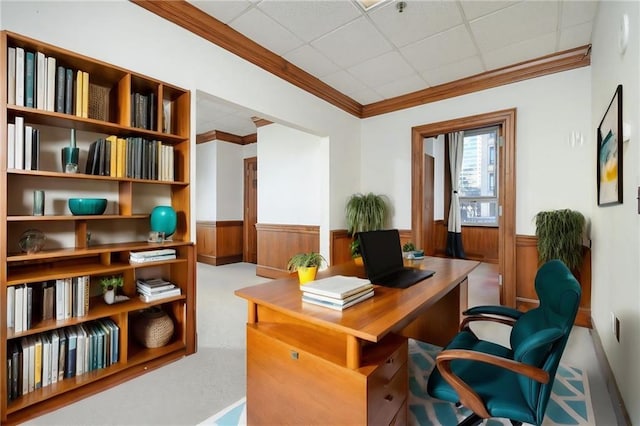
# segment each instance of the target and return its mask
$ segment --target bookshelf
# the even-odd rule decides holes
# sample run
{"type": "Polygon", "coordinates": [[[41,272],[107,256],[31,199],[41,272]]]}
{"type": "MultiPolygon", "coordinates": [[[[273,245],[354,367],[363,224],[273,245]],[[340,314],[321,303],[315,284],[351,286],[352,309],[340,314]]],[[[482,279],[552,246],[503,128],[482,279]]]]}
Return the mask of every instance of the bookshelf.
{"type": "Polygon", "coordinates": [[[195,324],[195,252],[190,229],[190,91],[12,32],[2,31],[0,37],[2,47],[0,71],[6,89],[0,92],[0,242],[0,362],[5,372],[14,367],[15,354],[35,341],[50,348],[71,330],[87,333],[85,354],[94,354],[95,364],[86,361],[81,374],[44,380],[32,389],[12,390],[14,374],[3,374],[0,386],[0,424],[16,424],[110,387],[196,351],[195,324]],[[9,318],[15,310],[15,290],[32,288],[34,301],[40,296],[34,289],[62,280],[90,277],[85,303],[88,308],[83,316],[38,319],[35,308],[28,328],[16,329],[9,318]],[[164,347],[148,349],[134,339],[132,328],[141,310],[158,305],[172,318],[175,327],[172,339],[164,347]],[[156,205],[171,205],[178,214],[177,229],[169,242],[147,243],[150,210],[156,205]],[[161,276],[181,289],[181,294],[145,304],[137,295],[136,280],[161,276]],[[72,197],[107,198],[107,209],[103,215],[74,216],[68,209],[67,200],[72,197]],[[121,275],[125,281],[121,291],[129,300],[109,305],[102,298],[99,279],[110,275],[121,275]],[[77,136],[79,154],[78,173],[65,173],[61,161],[61,149],[68,145],[72,128],[77,136]],[[43,249],[35,253],[22,253],[17,243],[24,231],[36,228],[47,236],[43,249]],[[174,248],[177,258],[141,264],[129,263],[130,252],[174,248]],[[16,132],[21,122],[32,133],[31,164],[27,164],[24,152],[18,161],[16,132]],[[45,211],[43,216],[32,215],[32,195],[34,190],[45,190],[45,211]],[[90,148],[98,140],[109,141],[100,144],[118,149],[118,154],[89,157],[90,148]],[[106,362],[99,349],[112,337],[117,355],[115,362],[106,362]],[[18,53],[32,57],[34,77],[26,77],[27,70],[16,66],[18,53]],[[100,161],[103,168],[98,174],[85,174],[88,160],[100,161]],[[168,173],[160,177],[157,167],[162,163],[168,173]],[[34,79],[22,85],[15,75],[34,79]],[[121,168],[109,166],[114,157],[121,168]]]}

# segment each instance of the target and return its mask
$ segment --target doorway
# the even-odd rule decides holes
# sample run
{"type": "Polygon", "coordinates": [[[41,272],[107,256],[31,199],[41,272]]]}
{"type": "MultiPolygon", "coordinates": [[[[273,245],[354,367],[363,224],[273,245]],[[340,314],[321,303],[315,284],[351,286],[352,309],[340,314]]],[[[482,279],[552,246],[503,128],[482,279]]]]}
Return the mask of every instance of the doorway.
{"type": "Polygon", "coordinates": [[[257,264],[257,232],[256,228],[257,218],[257,157],[244,158],[244,209],[243,232],[243,261],[249,263],[257,264]]]}
{"type": "Polygon", "coordinates": [[[424,162],[424,138],[431,137],[457,131],[495,125],[500,128],[501,143],[498,152],[501,167],[499,171],[498,187],[498,200],[500,213],[498,223],[498,232],[499,282],[502,283],[500,290],[500,304],[515,308],[516,300],[515,211],[515,198],[516,194],[515,177],[515,130],[516,108],[499,111],[419,126],[412,128],[412,238],[418,246],[424,246],[425,232],[428,236],[431,231],[428,227],[433,227],[433,220],[428,224],[425,215],[425,209],[429,203],[425,196],[425,180],[426,172],[424,162]]]}

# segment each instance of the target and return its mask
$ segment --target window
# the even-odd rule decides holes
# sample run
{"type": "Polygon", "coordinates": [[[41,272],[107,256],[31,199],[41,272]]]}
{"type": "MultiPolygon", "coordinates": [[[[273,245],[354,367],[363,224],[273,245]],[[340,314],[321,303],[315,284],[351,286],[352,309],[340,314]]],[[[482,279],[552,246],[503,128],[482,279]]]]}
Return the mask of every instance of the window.
{"type": "Polygon", "coordinates": [[[498,138],[498,126],[489,128],[477,129],[464,132],[462,166],[458,183],[462,225],[483,226],[498,226],[498,205],[497,180],[498,160],[496,153],[498,138]]]}

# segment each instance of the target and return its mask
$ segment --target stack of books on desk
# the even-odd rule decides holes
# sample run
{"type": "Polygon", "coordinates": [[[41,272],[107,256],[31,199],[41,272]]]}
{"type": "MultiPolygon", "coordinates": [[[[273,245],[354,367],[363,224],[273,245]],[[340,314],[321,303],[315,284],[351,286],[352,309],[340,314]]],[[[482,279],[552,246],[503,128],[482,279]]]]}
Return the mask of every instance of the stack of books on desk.
{"type": "Polygon", "coordinates": [[[314,281],[300,286],[303,301],[336,310],[343,310],[373,296],[374,294],[373,286],[369,280],[359,278],[338,275],[314,281]]]}
{"type": "Polygon", "coordinates": [[[181,294],[181,289],[174,284],[161,278],[152,278],[148,279],[138,279],[136,285],[141,300],[145,302],[149,302],[166,298],[179,295],[181,294]]]}
{"type": "Polygon", "coordinates": [[[159,249],[157,250],[151,250],[136,252],[130,252],[130,263],[134,263],[136,264],[176,259],[176,249],[159,249]]]}

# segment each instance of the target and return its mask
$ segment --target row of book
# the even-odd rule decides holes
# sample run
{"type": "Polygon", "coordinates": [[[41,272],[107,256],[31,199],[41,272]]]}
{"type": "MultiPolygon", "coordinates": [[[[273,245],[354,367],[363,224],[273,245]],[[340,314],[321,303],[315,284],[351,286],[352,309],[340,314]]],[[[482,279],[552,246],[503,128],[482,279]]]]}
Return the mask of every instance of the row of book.
{"type": "Polygon", "coordinates": [[[108,317],[98,320],[17,339],[9,340],[7,348],[7,365],[8,401],[14,400],[21,396],[63,380],[103,368],[118,362],[119,352],[119,337],[120,333],[118,325],[108,317]]]}
{"type": "Polygon", "coordinates": [[[7,165],[8,169],[34,170],[40,170],[40,130],[24,123],[24,117],[16,116],[13,124],[8,122],[7,131],[7,139],[8,143],[7,158],[7,165]]]}
{"type": "Polygon", "coordinates": [[[337,275],[313,281],[300,286],[303,301],[309,303],[340,311],[370,298],[374,296],[374,291],[372,283],[369,280],[356,277],[337,275]]]}
{"type": "Polygon", "coordinates": [[[176,249],[166,248],[168,249],[163,249],[151,250],[135,252],[130,252],[130,263],[137,264],[176,259],[176,249]]]}
{"type": "Polygon", "coordinates": [[[140,299],[145,302],[150,302],[163,299],[170,297],[181,295],[181,289],[174,284],[161,278],[150,278],[148,279],[138,279],[136,285],[140,299]]]}
{"type": "Polygon", "coordinates": [[[74,317],[81,317],[87,315],[89,308],[90,276],[79,276],[37,283],[16,285],[7,287],[7,329],[13,329],[14,333],[19,333],[30,329],[40,321],[51,320],[62,320],[74,317]]]}
{"type": "Polygon", "coordinates": [[[8,103],[10,104],[75,115],[81,117],[89,118],[89,73],[65,67],[54,57],[46,56],[43,52],[26,50],[20,47],[8,47],[8,83],[8,103]]]}
{"type": "Polygon", "coordinates": [[[98,139],[90,144],[85,172],[86,174],[166,181],[173,181],[175,177],[174,166],[174,148],[157,140],[150,140],[139,137],[119,138],[113,135],[103,139],[98,139]]]}
{"type": "Polygon", "coordinates": [[[131,94],[131,126],[134,127],[151,130],[157,130],[157,101],[155,93],[151,92],[147,95],[135,92],[131,94]]]}

